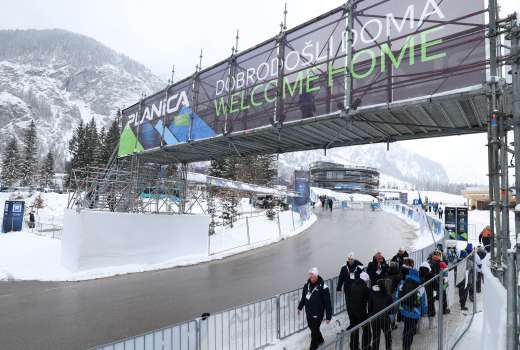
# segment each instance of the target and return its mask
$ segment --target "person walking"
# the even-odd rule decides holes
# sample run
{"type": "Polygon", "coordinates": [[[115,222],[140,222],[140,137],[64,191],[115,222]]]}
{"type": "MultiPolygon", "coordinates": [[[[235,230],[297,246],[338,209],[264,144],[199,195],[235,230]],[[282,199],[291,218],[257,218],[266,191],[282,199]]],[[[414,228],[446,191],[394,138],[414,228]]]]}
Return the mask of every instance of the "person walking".
{"type": "Polygon", "coordinates": [[[354,259],[354,252],[350,252],[347,257],[346,264],[341,267],[338,279],[336,290],[338,292],[344,292],[345,301],[345,305],[349,305],[349,299],[351,291],[351,286],[355,279],[356,273],[360,274],[363,268],[363,264],[358,260],[354,259]]]}
{"type": "MultiPolygon", "coordinates": [[[[425,286],[425,290],[427,299],[428,309],[428,317],[435,317],[436,313],[435,314],[434,291],[436,288],[435,282],[437,281],[432,281],[425,286]]],[[[422,285],[428,281],[432,278],[435,277],[431,271],[431,268],[428,262],[424,261],[419,268],[419,275],[422,285]]]]}
{"type": "Polygon", "coordinates": [[[483,245],[486,251],[489,253],[491,249],[491,243],[492,233],[491,229],[489,225],[487,225],[481,232],[479,236],[479,243],[483,245]]]}
{"type": "Polygon", "coordinates": [[[397,254],[392,257],[391,262],[396,262],[398,265],[399,269],[401,268],[404,262],[405,258],[408,258],[409,256],[409,255],[403,246],[398,250],[397,254]]]}
{"type": "MultiPolygon", "coordinates": [[[[389,266],[387,279],[391,280],[390,281],[390,290],[387,290],[392,297],[394,303],[397,299],[397,291],[399,284],[403,278],[402,277],[401,272],[396,262],[390,262],[389,266]]],[[[397,329],[396,320],[398,310],[395,307],[390,314],[390,318],[391,324],[392,329],[397,329]]]]}
{"type": "Polygon", "coordinates": [[[388,265],[384,257],[380,251],[376,251],[375,255],[374,255],[372,260],[367,266],[367,273],[370,278],[371,285],[375,285],[379,279],[386,277],[388,269],[388,265]]]}
{"type": "MultiPolygon", "coordinates": [[[[360,273],[356,273],[355,279],[351,287],[351,294],[347,308],[349,311],[349,318],[350,322],[348,330],[352,329],[364,321],[368,318],[368,301],[370,293],[370,290],[368,286],[369,282],[369,276],[365,271],[360,273]]],[[[368,324],[362,327],[362,349],[368,349],[370,345],[370,325],[368,324]]],[[[356,330],[351,333],[350,340],[350,350],[359,350],[359,330],[356,330]]]]}
{"type": "Polygon", "coordinates": [[[329,325],[332,317],[332,306],[329,289],[327,285],[319,274],[318,268],[314,267],[308,271],[309,277],[302,289],[302,295],[298,307],[298,313],[300,313],[304,307],[306,315],[308,327],[311,332],[311,337],[310,350],[315,350],[325,341],[319,329],[324,317],[329,325]]]}
{"type": "MultiPolygon", "coordinates": [[[[457,270],[457,274],[462,274],[463,278],[457,285],[458,290],[459,298],[460,309],[463,311],[467,311],[468,309],[466,306],[467,299],[468,297],[468,293],[471,287],[472,279],[469,278],[469,274],[470,270],[468,265],[474,263],[467,258],[466,265],[466,269],[462,271],[457,270]]],[[[473,248],[471,243],[468,243],[465,250],[462,250],[459,255],[459,260],[462,260],[468,257],[468,256],[472,251],[473,248]]]]}
{"type": "MultiPolygon", "coordinates": [[[[379,312],[392,305],[393,299],[386,289],[385,283],[385,279],[378,280],[376,285],[372,286],[368,301],[368,316],[371,317],[379,313],[379,312]]],[[[383,332],[385,339],[385,346],[386,350],[391,350],[392,346],[391,327],[390,314],[392,310],[388,310],[371,322],[372,337],[371,350],[379,350],[381,330],[383,332]]]]}
{"type": "Polygon", "coordinates": [[[415,291],[420,285],[420,280],[418,271],[412,268],[409,272],[405,280],[402,281],[399,288],[398,297],[401,298],[407,297],[400,303],[400,312],[404,321],[403,336],[403,350],[410,350],[413,343],[413,339],[417,331],[417,325],[421,317],[422,316],[428,316],[428,308],[425,289],[422,287],[415,291]]]}
{"type": "MultiPolygon", "coordinates": [[[[431,278],[441,274],[442,270],[447,266],[442,259],[442,255],[439,251],[435,251],[431,258],[426,263],[430,266],[431,278]]],[[[443,294],[443,314],[448,314],[452,311],[448,307],[446,289],[444,283],[444,276],[439,279],[437,279],[431,283],[428,287],[433,288],[437,293],[437,297],[441,291],[443,294]]],[[[430,296],[428,288],[426,288],[428,299],[428,306],[429,316],[433,318],[436,314],[435,305],[430,299],[430,296]]]]}
{"type": "Polygon", "coordinates": [[[29,228],[31,228],[31,229],[35,228],[35,216],[34,211],[31,210],[29,214],[29,228]]]}
{"type": "Polygon", "coordinates": [[[486,256],[487,254],[485,249],[481,246],[480,245],[477,249],[477,253],[478,257],[477,262],[477,279],[476,283],[477,283],[476,287],[476,291],[477,293],[481,293],[481,286],[484,282],[484,276],[482,270],[482,262],[486,256]]]}
{"type": "Polygon", "coordinates": [[[321,204],[322,208],[322,212],[323,211],[326,209],[326,205],[327,197],[324,195],[323,195],[319,197],[320,199],[321,204]]]}
{"type": "Polygon", "coordinates": [[[438,215],[439,219],[441,219],[442,221],[443,215],[443,208],[440,206],[439,205],[438,211],[438,215]]]}
{"type": "Polygon", "coordinates": [[[331,212],[332,212],[333,208],[333,199],[329,197],[328,200],[328,206],[331,212]]]}

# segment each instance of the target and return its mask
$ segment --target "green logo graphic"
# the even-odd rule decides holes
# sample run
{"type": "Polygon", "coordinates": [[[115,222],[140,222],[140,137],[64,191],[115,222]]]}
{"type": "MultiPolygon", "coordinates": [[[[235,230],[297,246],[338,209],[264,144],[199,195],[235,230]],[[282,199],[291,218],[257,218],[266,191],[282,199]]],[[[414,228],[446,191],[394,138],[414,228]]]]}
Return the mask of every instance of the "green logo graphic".
{"type": "Polygon", "coordinates": [[[118,153],[118,157],[126,156],[135,152],[142,152],[144,149],[132,130],[128,125],[123,130],[120,139],[118,153]]]}

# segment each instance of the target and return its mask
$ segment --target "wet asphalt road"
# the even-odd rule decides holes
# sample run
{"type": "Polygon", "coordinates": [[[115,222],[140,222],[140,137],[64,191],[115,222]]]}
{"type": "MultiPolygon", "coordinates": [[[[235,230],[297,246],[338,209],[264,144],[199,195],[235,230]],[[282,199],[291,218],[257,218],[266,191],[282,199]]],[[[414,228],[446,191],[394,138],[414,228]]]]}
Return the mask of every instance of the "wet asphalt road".
{"type": "Polygon", "coordinates": [[[414,237],[413,229],[393,215],[383,212],[337,210],[331,214],[317,209],[318,221],[304,233],[276,244],[221,260],[194,266],[127,275],[111,278],[80,282],[40,282],[34,281],[0,282],[0,350],[49,349],[55,350],[84,349],[186,320],[198,316],[204,312],[214,312],[292,289],[303,284],[309,267],[318,265],[321,275],[327,278],[336,275],[348,252],[354,251],[357,258],[366,263],[376,248],[383,250],[386,256],[393,255],[399,246],[406,245],[414,237]]]}

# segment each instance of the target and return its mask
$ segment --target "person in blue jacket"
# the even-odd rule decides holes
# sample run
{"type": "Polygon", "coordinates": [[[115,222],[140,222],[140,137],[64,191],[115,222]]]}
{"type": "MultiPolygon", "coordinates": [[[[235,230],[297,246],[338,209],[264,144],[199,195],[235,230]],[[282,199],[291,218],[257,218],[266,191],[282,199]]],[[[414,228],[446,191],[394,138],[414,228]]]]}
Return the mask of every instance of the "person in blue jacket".
{"type": "Polygon", "coordinates": [[[402,301],[399,306],[400,313],[404,321],[403,338],[403,350],[410,350],[412,345],[414,336],[417,330],[417,325],[421,316],[428,316],[428,307],[425,289],[422,287],[415,291],[420,285],[420,279],[418,271],[416,269],[412,268],[405,279],[400,284],[398,290],[398,298],[404,297],[410,293],[413,293],[402,301]]]}
{"type": "Polygon", "coordinates": [[[305,307],[305,311],[307,319],[308,326],[311,332],[311,339],[310,350],[315,350],[325,341],[319,329],[325,315],[326,323],[329,324],[332,317],[332,306],[329,288],[325,283],[321,276],[319,276],[318,269],[315,267],[309,270],[309,278],[303,287],[301,299],[298,305],[298,313],[305,307]]]}

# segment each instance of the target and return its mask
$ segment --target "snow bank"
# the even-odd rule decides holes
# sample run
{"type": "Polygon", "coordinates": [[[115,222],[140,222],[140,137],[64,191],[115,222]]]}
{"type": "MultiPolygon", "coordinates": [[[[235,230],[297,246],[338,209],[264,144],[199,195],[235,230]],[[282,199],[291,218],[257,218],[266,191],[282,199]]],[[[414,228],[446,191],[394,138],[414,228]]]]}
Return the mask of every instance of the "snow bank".
{"type": "Polygon", "coordinates": [[[484,295],[483,310],[483,321],[481,331],[481,349],[506,349],[506,342],[507,292],[500,282],[491,272],[489,265],[489,259],[486,259],[482,269],[485,281],[483,291],[484,295]]]}
{"type": "Polygon", "coordinates": [[[426,191],[418,190],[420,191],[415,190],[411,191],[412,190],[402,190],[398,191],[408,193],[408,204],[412,204],[414,199],[419,199],[419,193],[423,202],[425,201],[425,197],[427,197],[429,202],[436,202],[441,203],[444,205],[463,205],[467,202],[465,198],[461,195],[457,195],[449,193],[437,191],[426,191]]]}
{"type": "Polygon", "coordinates": [[[344,201],[365,202],[371,202],[376,198],[370,195],[354,193],[353,194],[340,192],[335,191],[323,188],[311,187],[311,199],[316,202],[318,202],[318,196],[325,195],[329,197],[333,198],[338,201],[344,201]]]}
{"type": "Polygon", "coordinates": [[[214,235],[210,236],[210,254],[214,254],[225,251],[232,250],[248,245],[252,245],[257,246],[262,243],[272,243],[295,234],[301,232],[300,228],[307,222],[302,220],[299,214],[289,210],[278,213],[278,217],[271,220],[266,216],[264,210],[255,216],[242,218],[234,223],[233,228],[227,227],[225,229],[221,227],[216,227],[214,235]]]}
{"type": "Polygon", "coordinates": [[[436,241],[442,239],[442,235],[438,235],[432,234],[432,231],[431,231],[427,221],[426,214],[421,210],[417,211],[413,209],[413,214],[411,217],[409,214],[409,208],[406,209],[406,215],[400,210],[397,211],[394,206],[383,205],[383,210],[395,215],[402,220],[403,220],[409,225],[416,229],[416,236],[411,247],[412,250],[419,250],[434,243],[436,241]]]}
{"type": "Polygon", "coordinates": [[[179,260],[184,260],[188,258],[202,259],[208,256],[208,237],[209,217],[204,215],[170,215],[131,213],[124,213],[83,210],[79,212],[67,208],[65,212],[65,222],[61,248],[62,264],[72,271],[110,267],[132,264],[145,265],[157,263],[170,259],[179,260]]]}
{"type": "MultiPolygon", "coordinates": [[[[280,238],[270,241],[264,241],[247,246],[243,246],[224,252],[202,258],[198,257],[186,257],[182,259],[172,259],[158,263],[150,264],[130,264],[112,267],[101,268],[72,272],[61,265],[61,241],[46,237],[37,236],[28,232],[17,232],[6,234],[0,234],[0,280],[30,280],[53,281],[77,281],[108,277],[124,274],[149,271],[196,264],[220,259],[243,252],[278,242],[280,238]]],[[[282,239],[302,233],[318,220],[315,215],[311,215],[310,219],[304,222],[302,226],[291,232],[282,232],[282,239]]]]}

